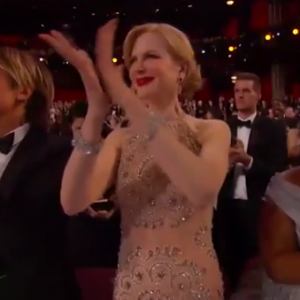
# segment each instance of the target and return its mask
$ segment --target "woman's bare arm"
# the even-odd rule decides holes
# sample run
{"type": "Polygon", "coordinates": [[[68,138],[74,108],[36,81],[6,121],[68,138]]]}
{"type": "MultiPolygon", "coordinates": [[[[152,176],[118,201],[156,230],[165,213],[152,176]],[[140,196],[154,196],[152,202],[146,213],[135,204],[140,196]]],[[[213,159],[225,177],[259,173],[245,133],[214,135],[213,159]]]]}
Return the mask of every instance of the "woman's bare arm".
{"type": "Polygon", "coordinates": [[[263,265],[268,275],[274,282],[286,284],[300,284],[300,256],[294,222],[277,206],[269,198],[269,201],[263,205],[259,231],[260,235],[260,251],[263,265]]]}
{"type": "MultiPolygon", "coordinates": [[[[63,176],[61,192],[61,203],[64,209],[67,214],[74,214],[82,211],[88,207],[92,202],[97,200],[109,185],[112,179],[117,159],[119,148],[119,131],[115,131],[107,138],[99,155],[87,155],[81,150],[75,147],[67,164],[63,176]]],[[[61,32],[56,31],[52,31],[46,34],[41,34],[40,38],[46,42],[52,47],[63,57],[75,67],[79,73],[83,82],[87,96],[88,104],[88,112],[81,131],[82,140],[87,144],[92,145],[96,145],[101,142],[101,129],[108,112],[111,104],[103,91],[94,65],[87,53],[75,47],[74,42],[64,36],[61,32]]]]}
{"type": "Polygon", "coordinates": [[[216,198],[228,171],[228,156],[230,144],[230,130],[225,122],[213,120],[214,121],[200,121],[206,124],[199,129],[199,138],[202,148],[198,157],[177,140],[176,136],[163,127],[158,132],[154,139],[149,143],[150,147],[149,151],[153,156],[155,160],[169,177],[174,184],[188,197],[191,202],[198,206],[205,206],[207,203],[216,198]]]}
{"type": "MultiPolygon", "coordinates": [[[[61,202],[64,210],[69,216],[80,212],[86,209],[89,205],[97,200],[112,185],[115,175],[120,153],[121,137],[121,133],[122,129],[117,129],[108,136],[103,143],[102,149],[98,155],[87,155],[76,149],[74,149],[65,169],[62,182],[61,197],[61,202]]],[[[83,136],[90,120],[87,118],[85,127],[82,128],[83,136]]]]}

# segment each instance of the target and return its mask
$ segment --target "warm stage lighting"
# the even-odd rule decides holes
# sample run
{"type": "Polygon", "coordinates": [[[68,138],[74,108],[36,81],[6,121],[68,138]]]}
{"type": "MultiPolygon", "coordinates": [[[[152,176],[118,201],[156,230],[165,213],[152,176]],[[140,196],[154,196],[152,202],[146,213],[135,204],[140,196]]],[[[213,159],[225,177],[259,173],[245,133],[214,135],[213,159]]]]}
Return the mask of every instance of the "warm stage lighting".
{"type": "Polygon", "coordinates": [[[234,3],[234,1],[233,0],[229,0],[225,3],[228,5],[233,5],[234,3]]]}
{"type": "Polygon", "coordinates": [[[299,29],[295,28],[295,30],[294,28],[292,32],[293,34],[294,35],[298,35],[299,33],[299,29]]]}
{"type": "Polygon", "coordinates": [[[231,52],[233,52],[235,49],[235,47],[231,46],[227,49],[231,52]]]}
{"type": "Polygon", "coordinates": [[[114,58],[112,59],[113,63],[117,63],[117,58],[114,58]]]}
{"type": "Polygon", "coordinates": [[[265,40],[269,41],[270,39],[271,41],[272,36],[270,34],[266,34],[265,36],[265,40]]]}

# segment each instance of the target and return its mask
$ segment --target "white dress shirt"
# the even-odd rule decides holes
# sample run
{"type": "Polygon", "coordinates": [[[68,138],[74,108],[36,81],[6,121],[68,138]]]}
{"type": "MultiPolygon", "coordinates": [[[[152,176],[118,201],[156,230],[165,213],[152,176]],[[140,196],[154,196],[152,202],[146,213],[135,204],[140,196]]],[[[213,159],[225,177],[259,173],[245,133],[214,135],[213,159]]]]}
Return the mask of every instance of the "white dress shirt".
{"type": "MultiPolygon", "coordinates": [[[[234,177],[236,185],[235,184],[234,191],[234,199],[237,199],[248,200],[246,181],[246,178],[244,172],[245,168],[243,164],[239,163],[236,163],[234,169],[234,177]]],[[[245,152],[246,151],[247,151],[251,129],[252,128],[242,127],[238,127],[237,130],[237,139],[241,140],[244,145],[245,152]]],[[[257,114],[256,111],[254,114],[245,119],[238,117],[239,120],[244,121],[249,121],[253,122],[257,114]]],[[[252,163],[251,161],[249,168],[250,168],[252,163]]]]}
{"type": "Polygon", "coordinates": [[[13,131],[7,134],[14,132],[14,140],[12,148],[10,152],[6,155],[0,152],[0,178],[1,178],[8,164],[16,150],[18,146],[28,132],[29,126],[28,124],[24,124],[24,125],[19,127],[13,131]]]}

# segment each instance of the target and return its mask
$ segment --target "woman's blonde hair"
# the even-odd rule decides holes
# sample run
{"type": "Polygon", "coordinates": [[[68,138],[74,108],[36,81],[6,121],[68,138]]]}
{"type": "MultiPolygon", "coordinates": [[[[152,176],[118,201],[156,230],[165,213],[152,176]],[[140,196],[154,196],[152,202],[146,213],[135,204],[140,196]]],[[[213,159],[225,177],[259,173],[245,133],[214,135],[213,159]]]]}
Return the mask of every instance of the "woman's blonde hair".
{"type": "Polygon", "coordinates": [[[22,51],[15,48],[5,47],[0,47],[0,68],[9,78],[12,88],[28,89],[32,91],[32,95],[27,101],[25,107],[25,121],[31,123],[35,123],[38,125],[45,125],[44,123],[48,121],[49,112],[54,96],[54,89],[53,78],[47,67],[41,62],[27,51],[22,51]]]}
{"type": "Polygon", "coordinates": [[[186,74],[184,79],[183,79],[181,88],[182,88],[180,96],[184,98],[189,98],[201,87],[202,83],[200,69],[196,62],[194,55],[193,49],[189,40],[187,36],[181,31],[171,25],[167,24],[148,23],[146,24],[134,27],[128,34],[125,40],[123,47],[123,52],[125,64],[129,69],[129,64],[131,55],[134,45],[136,41],[142,34],[150,32],[156,33],[163,37],[166,42],[168,47],[168,51],[175,61],[185,66],[186,68],[186,74]]]}

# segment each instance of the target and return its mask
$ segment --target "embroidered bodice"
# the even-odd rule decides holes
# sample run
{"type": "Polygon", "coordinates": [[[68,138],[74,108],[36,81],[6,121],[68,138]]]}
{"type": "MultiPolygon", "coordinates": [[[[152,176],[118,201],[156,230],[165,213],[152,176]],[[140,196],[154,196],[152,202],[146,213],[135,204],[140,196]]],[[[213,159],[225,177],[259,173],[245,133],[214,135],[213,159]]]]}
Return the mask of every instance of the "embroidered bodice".
{"type": "MultiPolygon", "coordinates": [[[[217,300],[221,299],[222,289],[221,278],[211,240],[211,223],[213,207],[203,210],[192,204],[170,180],[160,167],[155,163],[148,149],[148,145],[140,140],[137,136],[130,136],[123,146],[118,172],[117,185],[117,196],[122,218],[122,240],[119,258],[119,267],[116,281],[115,300],[152,300],[184,300],[203,299],[217,300]]],[[[195,134],[183,120],[178,120],[167,125],[177,137],[179,141],[195,155],[200,155],[201,147],[195,134]]]]}

